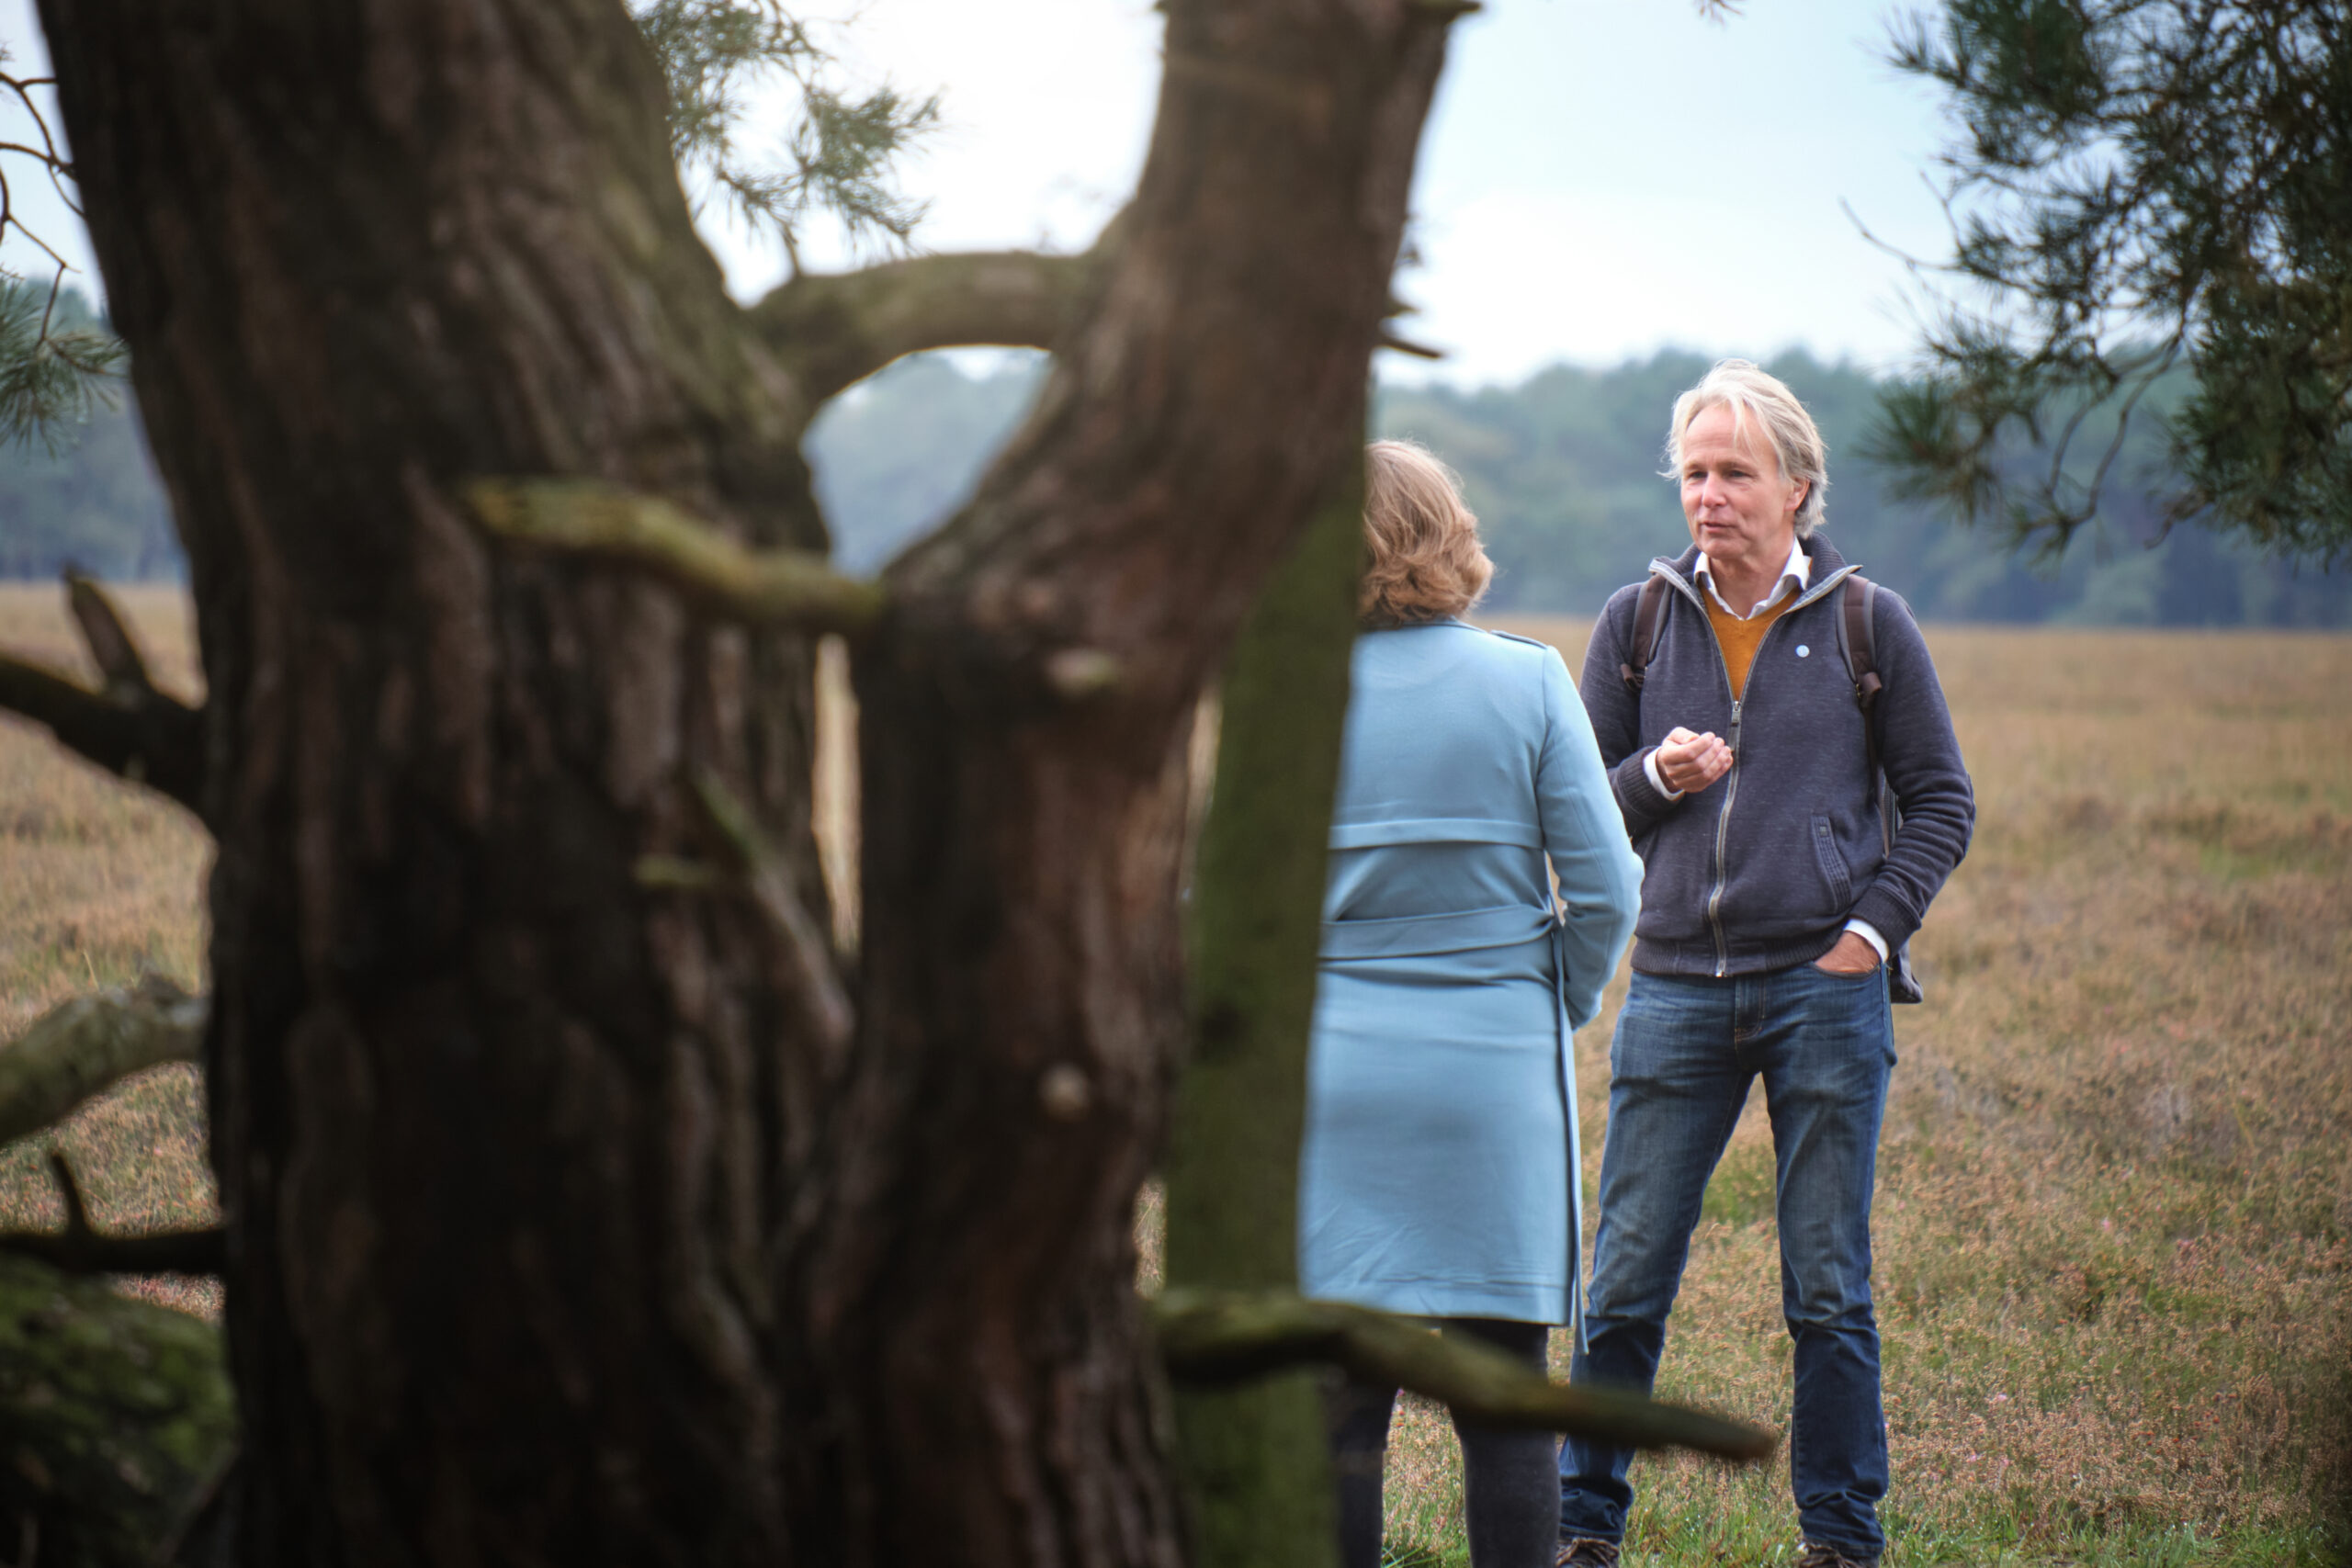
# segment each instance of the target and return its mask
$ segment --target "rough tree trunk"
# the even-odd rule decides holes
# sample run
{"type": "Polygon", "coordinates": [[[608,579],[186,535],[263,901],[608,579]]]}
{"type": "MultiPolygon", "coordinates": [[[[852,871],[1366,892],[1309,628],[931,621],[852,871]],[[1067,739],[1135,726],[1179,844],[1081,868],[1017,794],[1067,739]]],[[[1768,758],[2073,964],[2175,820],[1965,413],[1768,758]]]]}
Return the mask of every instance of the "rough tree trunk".
{"type": "Polygon", "coordinates": [[[809,832],[809,649],[802,637],[717,629],[645,578],[490,547],[459,499],[474,476],[583,474],[659,494],[752,543],[823,546],[797,441],[814,384],[747,327],[692,232],[665,149],[658,77],[618,0],[216,0],[204,6],[43,0],[95,243],[192,566],[209,695],[200,807],[217,835],[208,1068],[229,1249],[228,1328],[244,1440],[239,1559],[252,1567],[421,1562],[1175,1563],[1182,1540],[1163,1417],[1130,1286],[1129,1204],[1159,1138],[1182,1017],[1174,911],[1189,714],[1252,595],[1362,429],[1364,380],[1450,6],[1420,0],[1170,0],[1166,91],[1147,175],[1031,423],[964,516],[893,569],[886,620],[859,651],[865,847],[859,1029],[844,1059],[810,1022],[806,968],[749,898],[632,873],[644,855],[721,861],[696,781],[749,804],[820,930],[824,897],[809,832]]]}
{"type": "Polygon", "coordinates": [[[152,438],[190,556],[209,689],[213,1139],[231,1242],[227,1325],[246,1444],[245,1562],[775,1561],[785,1542],[765,1258],[779,1207],[782,1090],[791,1052],[758,930],[734,903],[633,886],[637,855],[697,852],[686,772],[718,769],[802,852],[806,897],[822,899],[805,829],[808,759],[806,652],[791,640],[715,633],[687,620],[670,594],[594,570],[500,558],[467,525],[454,490],[469,474],[592,473],[663,493],[752,533],[819,544],[781,384],[744,336],[677,195],[650,60],[616,3],[140,6],[94,1],[43,8],[96,244],[152,438]]]}

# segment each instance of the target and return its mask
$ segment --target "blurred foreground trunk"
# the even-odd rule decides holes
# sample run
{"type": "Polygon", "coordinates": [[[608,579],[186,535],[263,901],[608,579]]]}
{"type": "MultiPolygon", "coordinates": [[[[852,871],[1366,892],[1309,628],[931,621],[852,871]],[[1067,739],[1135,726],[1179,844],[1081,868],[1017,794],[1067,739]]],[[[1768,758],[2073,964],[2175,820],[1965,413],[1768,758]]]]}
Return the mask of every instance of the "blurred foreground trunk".
{"type": "Polygon", "coordinates": [[[960,518],[898,562],[853,660],[862,710],[862,953],[834,954],[809,818],[812,640],[623,568],[495,545],[468,505],[476,479],[567,475],[661,497],[742,545],[824,549],[797,439],[830,381],[729,301],[678,192],[653,65],[616,0],[225,0],[199,7],[49,0],[42,5],[93,235],[193,571],[208,686],[198,806],[217,837],[207,1065],[228,1246],[228,1338],[243,1440],[228,1548],[246,1566],[424,1563],[1175,1564],[1185,1549],[1159,1384],[1132,1292],[1131,1201],[1159,1142],[1181,1030],[1176,905],[1190,716],[1250,601],[1362,435],[1365,377],[1451,6],[1403,0],[1170,0],[1167,84],[1143,186],[1066,324],[1041,407],[960,518]]]}

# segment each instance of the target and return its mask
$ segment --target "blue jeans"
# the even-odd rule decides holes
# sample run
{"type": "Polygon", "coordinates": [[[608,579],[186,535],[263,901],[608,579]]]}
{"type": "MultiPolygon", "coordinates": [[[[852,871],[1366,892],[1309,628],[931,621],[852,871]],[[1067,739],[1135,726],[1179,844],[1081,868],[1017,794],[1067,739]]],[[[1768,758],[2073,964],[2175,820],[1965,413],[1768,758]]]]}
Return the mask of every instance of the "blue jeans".
{"type": "MultiPolygon", "coordinates": [[[[1882,1114],[1894,1054],[1885,972],[1839,977],[1810,965],[1715,981],[1634,974],[1612,1041],[1611,1090],[1585,1346],[1573,1361],[1572,1381],[1650,1391],[1705,1190],[1756,1077],[1762,1077],[1773,1135],[1784,1320],[1795,1345],[1792,1483],[1805,1540],[1866,1562],[1879,1556],[1883,1540],[1875,1511],[1889,1479],[1877,1333],[1871,1306],[1869,1218],[1882,1114]]],[[[1620,1541],[1634,1491],[1625,1480],[1631,1451],[1569,1438],[1560,1452],[1561,1535],[1620,1541]]]]}

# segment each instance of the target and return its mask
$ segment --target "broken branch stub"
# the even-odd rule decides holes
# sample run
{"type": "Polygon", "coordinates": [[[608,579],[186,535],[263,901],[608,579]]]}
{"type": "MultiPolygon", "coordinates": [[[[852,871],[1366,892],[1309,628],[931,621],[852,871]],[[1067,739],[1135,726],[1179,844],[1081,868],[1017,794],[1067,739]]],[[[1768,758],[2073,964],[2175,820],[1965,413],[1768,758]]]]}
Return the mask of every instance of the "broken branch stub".
{"type": "Polygon", "coordinates": [[[70,609],[103,676],[103,687],[94,691],[70,673],[0,653],[0,707],[48,728],[60,744],[129,781],[153,789],[201,816],[204,719],[202,710],[180,702],[155,688],[120,612],[97,583],[75,571],[64,577],[70,609]]]}
{"type": "Polygon", "coordinates": [[[857,637],[871,629],[885,607],[880,585],[840,573],[821,556],[807,550],[749,548],[667,502],[594,480],[496,479],[473,481],[465,495],[485,531],[514,543],[639,570],[667,584],[716,617],[745,624],[857,637]]]}
{"type": "Polygon", "coordinates": [[[64,575],[69,607],[105,680],[109,694],[153,698],[157,694],[136,641],[119,608],[94,579],[70,570],[64,575]]]}
{"type": "Polygon", "coordinates": [[[207,998],[189,996],[165,982],[152,979],[136,991],[112,990],[67,1001],[44,1014],[0,1054],[0,1145],[51,1126],[124,1077],[165,1062],[198,1060],[209,1010],[207,998]]]}

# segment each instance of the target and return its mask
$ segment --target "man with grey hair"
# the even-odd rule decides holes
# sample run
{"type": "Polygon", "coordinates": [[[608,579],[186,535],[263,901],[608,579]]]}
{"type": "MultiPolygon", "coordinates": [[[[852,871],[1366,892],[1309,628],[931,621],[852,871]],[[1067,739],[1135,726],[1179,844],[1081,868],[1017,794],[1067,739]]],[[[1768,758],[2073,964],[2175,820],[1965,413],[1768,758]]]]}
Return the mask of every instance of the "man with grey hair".
{"type": "MultiPolygon", "coordinates": [[[[1755,1080],[1761,1077],[1773,1132],[1783,1315],[1795,1349],[1792,1472],[1807,1568],[1853,1568],[1876,1562],[1884,1543],[1876,1511],[1888,1480],[1868,1230],[1876,1147],[1893,1055],[1890,999],[1917,1000],[1905,946],[1969,843],[1973,798],[1932,661],[1905,604],[1856,575],[1818,530],[1827,477],[1819,430],[1786,385],[1745,361],[1724,360],[1674,405],[1668,446],[1693,544],[1612,597],[1592,634],[1579,686],[1630,837],[1645,867],[1630,987],[1616,1026],[1596,1249],[1574,1380],[1649,1390],[1705,1189],[1755,1080]]],[[[1631,1501],[1626,1450],[1570,1439],[1560,1454],[1562,1568],[1602,1568],[1616,1562],[1631,1501]]]]}

